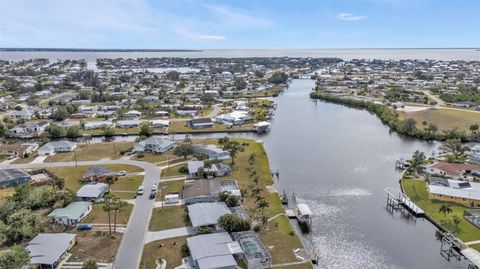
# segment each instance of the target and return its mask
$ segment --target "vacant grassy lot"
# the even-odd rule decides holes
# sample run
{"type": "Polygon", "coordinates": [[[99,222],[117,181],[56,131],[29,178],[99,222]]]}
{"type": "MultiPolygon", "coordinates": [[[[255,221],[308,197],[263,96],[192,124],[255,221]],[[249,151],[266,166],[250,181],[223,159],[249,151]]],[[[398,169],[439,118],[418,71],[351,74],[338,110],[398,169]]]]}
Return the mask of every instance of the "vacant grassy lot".
{"type": "Polygon", "coordinates": [[[134,196],[137,191],[143,180],[144,176],[135,175],[131,176],[128,175],[124,177],[119,177],[117,181],[113,182],[115,183],[110,186],[110,192],[113,193],[119,197],[123,199],[133,199],[134,196]]]}
{"type": "MultiPolygon", "coordinates": [[[[59,177],[65,179],[65,188],[71,189],[72,191],[76,191],[81,187],[80,180],[82,176],[91,166],[80,166],[76,167],[75,166],[71,167],[55,167],[47,169],[59,177]]],[[[104,165],[113,171],[119,171],[124,170],[128,173],[139,172],[144,171],[140,168],[135,166],[115,164],[113,165],[104,165]]]]}
{"type": "MultiPolygon", "coordinates": [[[[78,145],[75,153],[77,161],[97,160],[106,159],[118,159],[123,155],[119,154],[123,151],[127,151],[133,147],[134,142],[105,142],[107,143],[84,144],[78,145]]],[[[74,161],[75,157],[73,152],[69,152],[67,153],[58,153],[52,156],[47,157],[46,162],[57,162],[74,161]]]]}
{"type": "Polygon", "coordinates": [[[170,126],[168,129],[168,133],[193,133],[197,132],[216,131],[222,131],[235,130],[248,129],[252,129],[254,125],[250,124],[246,124],[238,126],[235,126],[229,129],[224,125],[216,123],[214,123],[214,127],[213,128],[203,129],[193,129],[189,127],[186,126],[186,121],[172,121],[171,123],[170,121],[170,126]]]}
{"type": "Polygon", "coordinates": [[[142,158],[137,155],[132,159],[136,160],[153,163],[155,164],[159,163],[164,162],[167,164],[167,162],[173,162],[182,157],[179,157],[175,155],[173,150],[167,152],[162,154],[144,153],[142,158]]]}
{"type": "Polygon", "coordinates": [[[417,122],[417,128],[424,130],[425,126],[421,124],[425,121],[429,124],[431,123],[437,125],[440,131],[456,128],[469,132],[469,127],[473,124],[480,124],[480,113],[464,111],[447,109],[434,109],[429,110],[409,113],[400,112],[398,116],[402,119],[414,118],[417,122]]]}
{"type": "MultiPolygon", "coordinates": [[[[302,248],[302,244],[300,240],[295,233],[293,228],[290,223],[288,218],[285,216],[280,216],[269,222],[267,226],[268,230],[261,229],[259,236],[266,247],[270,249],[270,253],[272,257],[273,264],[280,263],[297,261],[292,249],[297,248],[302,248]]],[[[311,269],[311,266],[306,267],[311,269]]]]}
{"type": "Polygon", "coordinates": [[[122,238],[122,234],[117,233],[112,237],[107,233],[101,235],[97,235],[95,231],[83,231],[81,232],[77,232],[76,240],[76,244],[70,251],[72,254],[68,261],[71,262],[83,262],[90,259],[94,259],[98,262],[106,263],[110,263],[112,262],[122,238]]]}
{"type": "Polygon", "coordinates": [[[165,259],[167,263],[166,268],[169,269],[173,269],[178,266],[182,264],[181,248],[183,244],[186,244],[186,237],[177,237],[168,239],[152,242],[145,245],[143,251],[139,269],[149,269],[156,268],[156,260],[161,259],[165,259]]]}
{"type": "Polygon", "coordinates": [[[149,228],[150,231],[158,231],[176,228],[185,227],[184,219],[185,219],[186,210],[184,206],[180,207],[181,206],[166,206],[163,208],[157,208],[153,209],[152,217],[151,218],[149,228]]]}
{"type": "MultiPolygon", "coordinates": [[[[175,180],[173,181],[161,182],[159,187],[162,188],[163,186],[163,194],[175,193],[179,193],[181,195],[183,188],[184,184],[184,180],[175,180]]],[[[156,198],[161,199],[160,195],[159,194],[156,198]]]]}
{"type": "MultiPolygon", "coordinates": [[[[108,224],[108,215],[102,208],[103,204],[101,203],[96,203],[98,204],[93,204],[92,209],[92,210],[82,222],[83,223],[92,224],[108,224]]],[[[123,225],[127,225],[132,209],[133,209],[133,205],[129,204],[119,212],[117,214],[117,224],[123,225]]],[[[112,230],[113,228],[113,212],[111,212],[112,230]]]]}
{"type": "Polygon", "coordinates": [[[445,217],[439,210],[440,207],[444,202],[431,201],[428,197],[426,182],[420,180],[402,179],[402,185],[407,196],[433,218],[459,237],[462,241],[467,242],[469,241],[480,240],[480,230],[463,218],[463,213],[466,208],[457,204],[447,203],[451,206],[452,212],[445,217]],[[461,221],[457,228],[453,224],[452,217],[456,215],[461,221]]]}
{"type": "Polygon", "coordinates": [[[178,170],[183,166],[186,166],[186,164],[181,164],[177,165],[174,165],[167,168],[165,168],[161,170],[161,175],[162,177],[166,177],[179,176],[186,175],[186,173],[182,173],[178,170]]]}

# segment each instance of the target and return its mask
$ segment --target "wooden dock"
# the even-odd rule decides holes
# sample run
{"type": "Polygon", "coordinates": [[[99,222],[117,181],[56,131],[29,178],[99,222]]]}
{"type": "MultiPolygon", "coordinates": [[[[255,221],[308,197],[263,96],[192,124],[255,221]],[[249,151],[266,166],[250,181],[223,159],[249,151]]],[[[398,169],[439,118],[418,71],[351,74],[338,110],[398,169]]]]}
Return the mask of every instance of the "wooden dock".
{"type": "Polygon", "coordinates": [[[393,209],[398,210],[402,208],[406,209],[409,212],[416,217],[421,217],[425,216],[425,214],[424,210],[419,207],[413,202],[404,194],[399,190],[392,188],[385,188],[385,192],[387,193],[387,208],[389,207],[393,209]]]}

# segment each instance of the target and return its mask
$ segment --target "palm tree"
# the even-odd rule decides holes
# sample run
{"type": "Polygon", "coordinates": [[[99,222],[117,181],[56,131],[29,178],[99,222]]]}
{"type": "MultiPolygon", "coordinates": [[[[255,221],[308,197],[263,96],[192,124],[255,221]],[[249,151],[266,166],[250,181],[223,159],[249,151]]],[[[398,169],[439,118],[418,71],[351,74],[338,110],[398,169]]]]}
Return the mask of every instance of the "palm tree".
{"type": "Polygon", "coordinates": [[[108,217],[109,233],[112,234],[111,223],[111,211],[113,210],[114,206],[113,202],[113,198],[111,194],[106,194],[108,195],[105,195],[102,208],[104,212],[107,212],[108,217]]]}
{"type": "Polygon", "coordinates": [[[458,230],[458,225],[460,224],[461,220],[457,215],[454,215],[452,218],[453,223],[455,227],[455,230],[458,230]]]}
{"type": "Polygon", "coordinates": [[[116,233],[116,226],[117,220],[116,222],[117,214],[117,213],[121,211],[123,208],[127,206],[127,202],[122,200],[118,197],[114,196],[113,201],[112,199],[113,205],[112,209],[114,212],[114,226],[113,233],[116,233]]]}
{"type": "Polygon", "coordinates": [[[261,219],[262,224],[264,225],[268,224],[268,220],[269,220],[267,216],[262,216],[261,219]]]}
{"type": "Polygon", "coordinates": [[[263,190],[257,186],[258,187],[253,188],[251,191],[251,197],[256,197],[260,195],[263,190]]]}
{"type": "Polygon", "coordinates": [[[446,215],[452,212],[451,206],[447,204],[445,204],[445,203],[441,205],[439,209],[439,213],[443,213],[444,214],[444,218],[446,218],[446,215]]]}
{"type": "Polygon", "coordinates": [[[269,203],[262,197],[263,198],[259,200],[257,204],[257,208],[261,209],[262,219],[264,216],[264,209],[268,207],[269,207],[269,203]]]}

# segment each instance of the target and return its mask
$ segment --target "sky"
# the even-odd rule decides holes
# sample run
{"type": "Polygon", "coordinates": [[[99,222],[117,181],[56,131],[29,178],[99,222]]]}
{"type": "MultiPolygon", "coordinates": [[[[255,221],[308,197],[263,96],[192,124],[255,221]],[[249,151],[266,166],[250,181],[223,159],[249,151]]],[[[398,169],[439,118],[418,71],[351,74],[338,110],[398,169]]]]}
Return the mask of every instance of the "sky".
{"type": "Polygon", "coordinates": [[[177,49],[292,48],[442,48],[480,47],[480,0],[290,0],[246,0],[226,1],[204,0],[0,0],[0,47],[55,48],[148,49],[177,49]]]}

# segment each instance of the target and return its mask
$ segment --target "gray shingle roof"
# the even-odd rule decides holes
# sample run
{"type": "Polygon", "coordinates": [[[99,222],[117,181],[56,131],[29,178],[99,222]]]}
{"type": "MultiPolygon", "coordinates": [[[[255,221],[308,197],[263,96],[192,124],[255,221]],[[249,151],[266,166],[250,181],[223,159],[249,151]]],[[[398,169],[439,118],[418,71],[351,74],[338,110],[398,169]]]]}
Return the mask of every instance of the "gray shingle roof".
{"type": "Polygon", "coordinates": [[[30,253],[30,264],[41,264],[52,265],[68,250],[70,246],[72,241],[75,237],[75,234],[61,233],[55,234],[39,234],[33,239],[29,242],[26,248],[30,253]]]}
{"type": "Polygon", "coordinates": [[[230,214],[231,212],[227,206],[224,202],[217,202],[213,203],[200,203],[189,205],[187,206],[189,214],[190,219],[193,227],[197,227],[217,224],[218,219],[222,216],[226,214],[230,214]]]}
{"type": "Polygon", "coordinates": [[[200,269],[207,268],[226,268],[235,267],[237,264],[232,255],[232,252],[229,246],[233,242],[228,233],[225,232],[221,233],[199,235],[187,238],[187,242],[193,259],[197,261],[200,269]]]}

